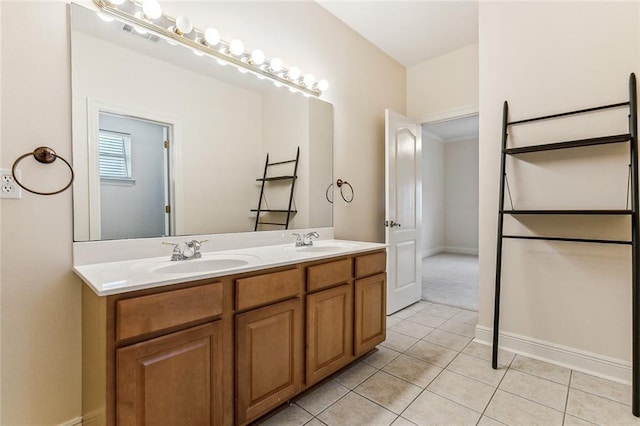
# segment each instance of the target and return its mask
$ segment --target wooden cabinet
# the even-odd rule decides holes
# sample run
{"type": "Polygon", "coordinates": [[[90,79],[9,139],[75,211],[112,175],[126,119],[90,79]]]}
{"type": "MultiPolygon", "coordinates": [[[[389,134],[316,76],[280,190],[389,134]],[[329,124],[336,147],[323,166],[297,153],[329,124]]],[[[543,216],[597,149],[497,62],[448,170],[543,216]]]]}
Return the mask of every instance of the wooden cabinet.
{"type": "Polygon", "coordinates": [[[223,420],[222,381],[222,324],[220,320],[132,345],[117,349],[116,360],[116,371],[117,425],[221,425],[223,420]]]}
{"type": "Polygon", "coordinates": [[[354,333],[354,351],[356,356],[363,354],[372,349],[377,345],[385,340],[386,336],[386,274],[380,274],[365,278],[355,280],[355,310],[354,333]]]}
{"type": "Polygon", "coordinates": [[[302,348],[303,338],[301,301],[297,298],[236,315],[236,415],[237,423],[244,424],[256,418],[289,399],[299,392],[301,386],[303,370],[302,348]]]}
{"type": "Polygon", "coordinates": [[[384,249],[275,268],[101,297],[87,287],[83,287],[82,333],[83,355],[83,420],[86,425],[242,425],[252,422],[293,398],[363,355],[385,339],[386,297],[384,249]]]}
{"type": "Polygon", "coordinates": [[[353,310],[352,285],[350,282],[337,287],[307,295],[306,318],[307,341],[306,358],[306,384],[310,385],[334,372],[352,360],[353,348],[353,310]]]}
{"type": "Polygon", "coordinates": [[[371,350],[386,339],[386,251],[378,251],[372,253],[360,255],[355,258],[355,272],[356,280],[354,286],[354,353],[357,357],[371,350]]]}

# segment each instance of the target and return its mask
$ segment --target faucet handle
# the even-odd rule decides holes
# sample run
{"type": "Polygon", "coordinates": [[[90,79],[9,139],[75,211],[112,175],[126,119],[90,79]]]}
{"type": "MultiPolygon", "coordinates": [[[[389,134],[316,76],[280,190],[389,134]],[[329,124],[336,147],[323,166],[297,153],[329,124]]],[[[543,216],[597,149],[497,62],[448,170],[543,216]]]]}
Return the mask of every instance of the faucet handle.
{"type": "Polygon", "coordinates": [[[173,247],[173,251],[171,259],[173,261],[183,260],[183,253],[180,249],[180,245],[179,243],[167,242],[162,242],[162,244],[168,245],[172,245],[173,247]]]}
{"type": "Polygon", "coordinates": [[[305,244],[310,246],[314,244],[313,243],[312,238],[319,238],[319,234],[317,232],[313,231],[304,235],[304,242],[305,244]]]}
{"type": "Polygon", "coordinates": [[[303,243],[303,237],[301,234],[297,233],[292,233],[291,235],[296,237],[296,241],[295,242],[296,246],[301,246],[303,243]]]}
{"type": "Polygon", "coordinates": [[[200,250],[203,243],[208,242],[208,240],[202,240],[200,241],[195,239],[185,243],[187,248],[193,253],[188,257],[200,258],[201,256],[200,250]]]}

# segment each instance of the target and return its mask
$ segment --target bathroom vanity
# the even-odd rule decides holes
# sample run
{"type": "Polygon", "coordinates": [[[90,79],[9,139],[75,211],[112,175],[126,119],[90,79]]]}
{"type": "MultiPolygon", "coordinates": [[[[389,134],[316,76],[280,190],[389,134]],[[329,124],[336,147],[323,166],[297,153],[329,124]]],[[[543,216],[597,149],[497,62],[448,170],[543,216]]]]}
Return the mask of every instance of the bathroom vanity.
{"type": "Polygon", "coordinates": [[[83,288],[83,414],[87,424],[129,425],[138,424],[243,425],[258,419],[364,355],[385,339],[386,281],[386,252],[383,244],[329,241],[318,241],[315,246],[298,248],[288,244],[224,252],[204,253],[202,259],[172,262],[165,258],[77,266],[75,270],[87,284],[83,288]],[[222,259],[245,259],[243,265],[207,272],[206,264],[222,259]]]}

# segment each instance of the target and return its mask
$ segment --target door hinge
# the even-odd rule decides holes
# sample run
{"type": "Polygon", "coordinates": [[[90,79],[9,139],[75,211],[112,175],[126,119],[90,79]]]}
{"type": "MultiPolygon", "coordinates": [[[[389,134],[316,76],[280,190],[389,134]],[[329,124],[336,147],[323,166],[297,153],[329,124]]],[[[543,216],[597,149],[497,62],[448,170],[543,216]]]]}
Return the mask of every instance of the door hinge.
{"type": "Polygon", "coordinates": [[[167,149],[169,148],[169,142],[170,141],[166,140],[164,142],[164,148],[167,149]]]}
{"type": "Polygon", "coordinates": [[[165,213],[171,213],[171,207],[168,205],[166,205],[165,208],[165,213]]]}

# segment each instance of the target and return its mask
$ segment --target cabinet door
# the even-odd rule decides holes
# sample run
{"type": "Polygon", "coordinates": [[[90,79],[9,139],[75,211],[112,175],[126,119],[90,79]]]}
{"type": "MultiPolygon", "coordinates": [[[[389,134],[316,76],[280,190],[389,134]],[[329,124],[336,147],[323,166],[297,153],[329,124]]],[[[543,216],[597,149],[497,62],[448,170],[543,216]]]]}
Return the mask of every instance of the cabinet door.
{"type": "Polygon", "coordinates": [[[256,418],[295,395],[300,389],[303,369],[302,354],[303,331],[302,326],[301,302],[298,298],[247,312],[236,316],[236,371],[237,423],[244,424],[256,418]]]}
{"type": "Polygon", "coordinates": [[[355,319],[354,336],[355,344],[354,351],[356,356],[360,355],[372,349],[377,345],[385,340],[386,336],[386,274],[379,274],[367,278],[361,279],[355,281],[355,319]]]}
{"type": "Polygon", "coordinates": [[[117,362],[116,396],[117,402],[117,425],[221,425],[223,420],[222,370],[222,321],[215,322],[192,328],[118,349],[116,354],[117,362]]]}
{"type": "Polygon", "coordinates": [[[350,283],[341,286],[315,293],[307,296],[307,321],[306,384],[311,384],[323,378],[340,368],[352,359],[353,339],[352,334],[353,328],[352,287],[350,283]]]}

